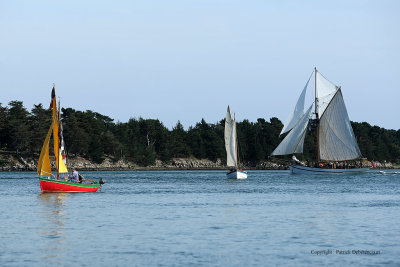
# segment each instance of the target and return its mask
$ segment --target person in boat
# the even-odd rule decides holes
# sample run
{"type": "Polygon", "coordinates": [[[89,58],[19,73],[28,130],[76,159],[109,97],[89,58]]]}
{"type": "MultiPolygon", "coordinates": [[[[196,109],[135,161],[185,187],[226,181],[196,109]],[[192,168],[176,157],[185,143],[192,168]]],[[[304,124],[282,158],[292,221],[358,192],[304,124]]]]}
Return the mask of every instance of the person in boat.
{"type": "Polygon", "coordinates": [[[79,175],[78,171],[74,168],[72,168],[71,171],[71,173],[68,177],[71,182],[79,183],[80,182],[79,175]]]}
{"type": "Polygon", "coordinates": [[[296,164],[301,165],[301,163],[294,154],[292,157],[292,161],[296,164]]]}

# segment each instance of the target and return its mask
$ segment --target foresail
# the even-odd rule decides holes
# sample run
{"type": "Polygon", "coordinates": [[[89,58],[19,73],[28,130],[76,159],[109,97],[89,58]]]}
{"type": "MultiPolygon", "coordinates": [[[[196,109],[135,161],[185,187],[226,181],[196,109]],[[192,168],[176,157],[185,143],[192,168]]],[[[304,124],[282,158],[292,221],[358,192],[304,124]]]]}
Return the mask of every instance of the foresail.
{"type": "Polygon", "coordinates": [[[53,129],[53,123],[52,123],[46,136],[41,152],[37,166],[37,171],[38,175],[43,176],[52,176],[49,155],[49,146],[51,133],[53,129]]]}
{"type": "Polygon", "coordinates": [[[225,126],[224,135],[226,152],[227,156],[227,166],[236,166],[236,124],[234,120],[232,120],[229,105],[226,113],[225,126]]]}
{"type": "Polygon", "coordinates": [[[294,127],[295,127],[298,122],[302,117],[304,114],[304,109],[305,97],[308,86],[310,80],[312,75],[311,75],[301,93],[296,104],[295,108],[290,115],[281,132],[280,135],[289,131],[294,127]]]}
{"type": "Polygon", "coordinates": [[[312,113],[312,109],[313,105],[312,104],[306,112],[298,122],[296,126],[293,128],[272,153],[273,156],[280,155],[284,155],[296,153],[303,153],[303,147],[305,135],[307,128],[308,123],[312,113]]]}
{"type": "Polygon", "coordinates": [[[329,103],[330,103],[336,92],[339,88],[328,80],[322,75],[317,71],[316,72],[316,76],[317,96],[316,103],[317,107],[317,111],[320,117],[322,116],[329,103]]]}
{"type": "Polygon", "coordinates": [[[59,173],[68,173],[68,170],[65,163],[64,162],[61,154],[60,152],[58,159],[59,157],[59,173]]]}
{"type": "Polygon", "coordinates": [[[42,164],[41,169],[39,175],[42,176],[52,176],[51,166],[50,162],[49,153],[49,145],[47,145],[46,150],[43,161],[43,166],[42,164]]]}
{"type": "Polygon", "coordinates": [[[343,98],[341,90],[339,89],[326,109],[320,120],[319,129],[319,142],[320,160],[337,161],[349,160],[362,157],[362,156],[354,135],[343,98]]]}

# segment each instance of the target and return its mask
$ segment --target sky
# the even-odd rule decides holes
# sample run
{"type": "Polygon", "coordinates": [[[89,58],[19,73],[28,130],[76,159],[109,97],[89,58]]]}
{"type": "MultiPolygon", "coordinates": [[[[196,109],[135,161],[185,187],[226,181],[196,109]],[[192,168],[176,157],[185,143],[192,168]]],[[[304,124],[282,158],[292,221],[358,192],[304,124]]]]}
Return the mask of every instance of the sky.
{"type": "Polygon", "coordinates": [[[200,0],[86,1],[22,0],[0,0],[0,102],[5,107],[10,101],[20,100],[29,111],[36,104],[49,105],[51,88],[54,82],[62,106],[84,111],[91,110],[113,118],[115,122],[126,122],[131,118],[145,118],[158,119],[171,130],[179,120],[186,128],[193,126],[203,118],[210,123],[216,123],[225,117],[227,105],[236,113],[237,121],[277,118],[286,121],[314,67],[335,84],[341,86],[350,120],[397,130],[400,126],[400,1],[350,1],[346,0],[322,1],[200,0]]]}

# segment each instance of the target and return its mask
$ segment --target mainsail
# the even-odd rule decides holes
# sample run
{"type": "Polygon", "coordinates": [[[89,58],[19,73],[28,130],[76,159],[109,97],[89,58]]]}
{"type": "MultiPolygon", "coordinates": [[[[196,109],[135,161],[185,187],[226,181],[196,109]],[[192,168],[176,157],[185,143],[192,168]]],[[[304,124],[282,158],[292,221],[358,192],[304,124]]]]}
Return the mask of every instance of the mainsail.
{"type": "Polygon", "coordinates": [[[338,161],[349,160],[359,158],[362,156],[354,135],[343,98],[341,90],[340,88],[330,102],[320,120],[319,129],[319,145],[320,157],[322,160],[333,161],[338,161]]]}
{"type": "Polygon", "coordinates": [[[237,140],[236,133],[236,123],[235,119],[232,119],[229,106],[228,105],[227,112],[225,122],[225,128],[224,133],[225,145],[227,156],[227,166],[232,167],[237,167],[237,148],[236,144],[237,140]]]}
{"type": "Polygon", "coordinates": [[[284,155],[296,153],[303,153],[303,148],[304,140],[309,120],[312,114],[312,109],[313,105],[311,105],[307,111],[298,122],[294,128],[293,128],[272,153],[271,155],[284,155]]]}

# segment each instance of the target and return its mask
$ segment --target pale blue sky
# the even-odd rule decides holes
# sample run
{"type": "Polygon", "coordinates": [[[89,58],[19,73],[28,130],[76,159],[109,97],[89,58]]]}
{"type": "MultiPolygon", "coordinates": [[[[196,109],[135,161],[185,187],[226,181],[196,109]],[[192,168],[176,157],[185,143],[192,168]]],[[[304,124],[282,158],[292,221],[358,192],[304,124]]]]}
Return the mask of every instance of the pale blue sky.
{"type": "Polygon", "coordinates": [[[331,81],[341,86],[351,120],[393,129],[400,129],[400,14],[400,1],[243,1],[195,0],[91,1],[0,0],[0,102],[5,105],[12,100],[21,100],[28,109],[37,103],[49,104],[51,87],[54,82],[63,106],[83,110],[93,110],[125,123],[131,117],[158,118],[170,129],[179,119],[186,128],[203,119],[214,124],[224,117],[228,103],[236,114],[238,120],[276,117],[286,120],[314,66],[331,81]]]}

